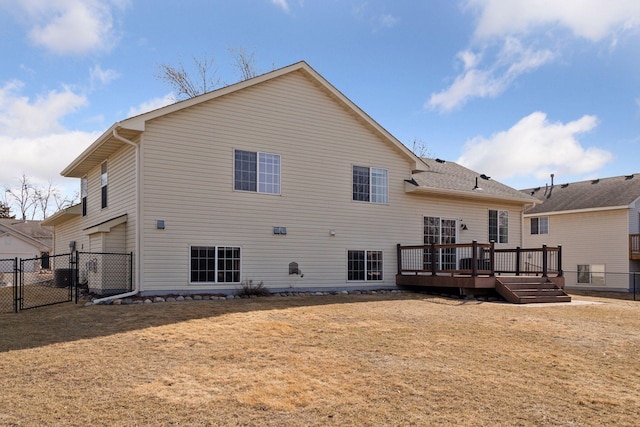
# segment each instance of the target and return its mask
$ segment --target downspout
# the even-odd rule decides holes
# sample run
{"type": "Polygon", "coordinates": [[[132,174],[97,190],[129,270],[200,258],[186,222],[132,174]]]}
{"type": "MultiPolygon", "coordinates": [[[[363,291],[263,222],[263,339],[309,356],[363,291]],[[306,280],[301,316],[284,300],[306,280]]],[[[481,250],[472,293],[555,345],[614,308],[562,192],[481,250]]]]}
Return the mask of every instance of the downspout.
{"type": "Polygon", "coordinates": [[[140,150],[140,145],[119,135],[117,130],[121,127],[118,121],[114,126],[112,133],[113,137],[117,140],[134,147],[135,151],[135,166],[136,188],[136,212],[135,235],[135,261],[134,266],[135,270],[134,289],[130,292],[104,297],[93,301],[94,305],[117,299],[125,298],[136,295],[140,292],[141,244],[141,220],[142,216],[141,211],[141,195],[140,150]]]}

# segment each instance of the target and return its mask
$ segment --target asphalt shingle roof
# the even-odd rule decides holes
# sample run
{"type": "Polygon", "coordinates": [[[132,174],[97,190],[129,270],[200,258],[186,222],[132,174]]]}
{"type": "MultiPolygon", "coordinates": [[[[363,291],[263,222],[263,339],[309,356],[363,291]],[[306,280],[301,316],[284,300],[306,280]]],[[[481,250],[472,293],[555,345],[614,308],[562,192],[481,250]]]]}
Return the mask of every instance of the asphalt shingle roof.
{"type": "Polygon", "coordinates": [[[531,195],[544,202],[534,207],[526,212],[527,214],[536,213],[556,212],[620,206],[627,206],[640,197],[640,174],[629,175],[583,181],[521,190],[525,194],[531,195]]]}
{"type": "Polygon", "coordinates": [[[449,190],[459,192],[466,192],[475,196],[482,195],[489,197],[493,197],[515,199],[520,199],[525,203],[528,201],[537,201],[533,197],[492,179],[484,174],[479,173],[464,167],[454,162],[446,161],[435,159],[423,158],[424,162],[429,166],[429,170],[413,174],[414,181],[421,187],[442,190],[449,190]],[[479,189],[474,189],[476,182],[479,189]]]}

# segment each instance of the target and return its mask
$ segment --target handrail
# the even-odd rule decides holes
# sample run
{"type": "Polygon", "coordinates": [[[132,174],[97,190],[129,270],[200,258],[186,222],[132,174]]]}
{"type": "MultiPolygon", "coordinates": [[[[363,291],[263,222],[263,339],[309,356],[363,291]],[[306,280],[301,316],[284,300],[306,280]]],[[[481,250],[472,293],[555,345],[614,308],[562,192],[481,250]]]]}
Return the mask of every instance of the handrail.
{"type": "Polygon", "coordinates": [[[467,275],[474,277],[479,275],[492,276],[499,274],[536,274],[546,278],[550,274],[562,277],[562,249],[560,245],[556,247],[548,247],[544,245],[540,248],[522,248],[496,249],[494,243],[480,243],[474,241],[470,243],[413,245],[404,246],[397,244],[397,268],[398,274],[430,274],[434,276],[438,274],[467,275]]]}

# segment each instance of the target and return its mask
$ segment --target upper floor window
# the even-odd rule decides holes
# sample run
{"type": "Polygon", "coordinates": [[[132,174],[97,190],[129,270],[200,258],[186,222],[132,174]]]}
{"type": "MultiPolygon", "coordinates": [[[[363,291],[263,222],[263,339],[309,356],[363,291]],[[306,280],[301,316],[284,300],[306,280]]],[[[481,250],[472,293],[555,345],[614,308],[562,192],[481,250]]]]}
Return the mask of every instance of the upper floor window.
{"type": "Polygon", "coordinates": [[[107,193],[108,181],[108,170],[107,163],[106,161],[101,164],[101,207],[106,209],[107,205],[107,197],[108,191],[107,193]]]}
{"type": "Polygon", "coordinates": [[[87,215],[87,203],[88,185],[88,181],[86,176],[81,178],[81,191],[80,189],[81,195],[82,213],[82,217],[87,215]]]}
{"type": "Polygon", "coordinates": [[[235,150],[234,155],[234,190],[247,191],[272,194],[280,194],[280,187],[281,165],[280,155],[258,152],[254,152],[235,150]]]}
{"type": "Polygon", "coordinates": [[[489,241],[492,241],[496,243],[508,243],[508,211],[500,210],[489,210],[489,241]]]}
{"type": "Polygon", "coordinates": [[[539,234],[548,234],[548,217],[536,217],[531,219],[530,230],[530,234],[534,235],[539,234]]]}
{"type": "Polygon", "coordinates": [[[388,203],[388,171],[385,169],[369,167],[353,166],[353,191],[352,193],[354,201],[361,201],[375,203],[388,203]]]}

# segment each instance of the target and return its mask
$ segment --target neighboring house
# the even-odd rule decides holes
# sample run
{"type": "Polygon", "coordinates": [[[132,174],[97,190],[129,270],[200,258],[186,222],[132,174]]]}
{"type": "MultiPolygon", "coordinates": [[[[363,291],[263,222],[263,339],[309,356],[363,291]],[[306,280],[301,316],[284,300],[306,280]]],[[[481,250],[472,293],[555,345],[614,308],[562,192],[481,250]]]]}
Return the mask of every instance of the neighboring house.
{"type": "Polygon", "coordinates": [[[0,259],[11,259],[15,258],[28,259],[40,258],[39,260],[25,264],[29,270],[41,269],[49,269],[49,255],[52,249],[53,243],[53,229],[49,227],[42,227],[42,221],[23,220],[0,218],[0,259]]]}
{"type": "MultiPolygon", "coordinates": [[[[543,202],[528,210],[525,215],[525,225],[524,244],[528,246],[545,244],[550,245],[562,245],[566,288],[623,291],[633,290],[633,275],[629,272],[640,272],[640,175],[632,175],[590,180],[559,185],[551,185],[522,191],[539,199],[543,202]],[[635,251],[630,244],[635,238],[635,251]]],[[[640,282],[636,287],[640,290],[640,282]]]]}
{"type": "MultiPolygon", "coordinates": [[[[538,201],[504,185],[480,178],[479,174],[452,163],[419,158],[303,61],[258,77],[115,123],[62,172],[63,176],[81,179],[81,203],[51,216],[45,223],[55,226],[55,254],[68,253],[70,243],[78,250],[97,252],[134,252],[135,288],[140,294],[226,292],[236,290],[244,280],[259,282],[272,289],[387,288],[396,286],[396,244],[422,244],[426,241],[451,242],[496,241],[498,247],[514,247],[522,245],[521,223],[525,206],[538,201]]],[[[91,289],[100,293],[99,285],[88,284],[91,289]]]]}

